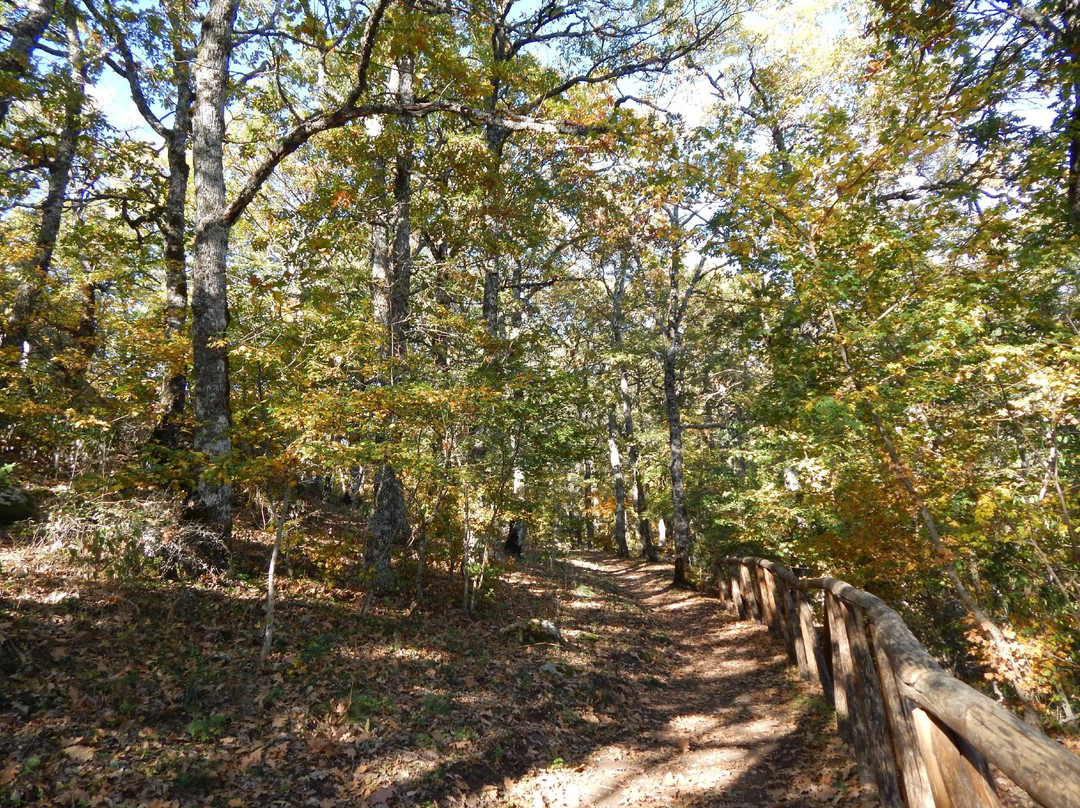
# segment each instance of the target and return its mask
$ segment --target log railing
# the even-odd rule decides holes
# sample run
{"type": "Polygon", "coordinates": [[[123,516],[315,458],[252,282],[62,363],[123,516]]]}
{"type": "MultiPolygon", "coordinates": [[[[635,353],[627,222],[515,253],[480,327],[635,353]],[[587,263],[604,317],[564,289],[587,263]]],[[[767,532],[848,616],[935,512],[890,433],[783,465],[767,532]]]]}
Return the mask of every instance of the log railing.
{"type": "Polygon", "coordinates": [[[987,697],[948,674],[921,645],[897,613],[876,597],[835,578],[801,579],[784,566],[755,556],[721,561],[718,588],[726,610],[768,626],[784,643],[802,678],[817,683],[835,709],[841,736],[854,747],[861,782],[876,785],[885,808],[1001,808],[988,766],[990,762],[1045,808],[1080,808],[1080,759],[987,697]],[[816,626],[812,598],[823,591],[823,626],[816,626]]]}

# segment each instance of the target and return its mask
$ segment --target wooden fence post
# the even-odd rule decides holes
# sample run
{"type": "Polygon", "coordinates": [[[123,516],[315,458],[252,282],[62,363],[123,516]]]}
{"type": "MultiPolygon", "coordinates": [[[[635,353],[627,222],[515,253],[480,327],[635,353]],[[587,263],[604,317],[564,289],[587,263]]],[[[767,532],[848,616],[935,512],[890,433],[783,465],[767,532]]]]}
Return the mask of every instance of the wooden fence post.
{"type": "Polygon", "coordinates": [[[899,785],[899,777],[893,751],[892,737],[883,702],[877,668],[869,647],[865,625],[859,610],[855,607],[845,604],[845,624],[852,654],[855,676],[854,681],[857,701],[856,720],[861,724],[865,747],[863,755],[877,785],[884,808],[904,808],[899,785]],[[876,731],[886,737],[876,739],[876,731]]]}
{"type": "Polygon", "coordinates": [[[772,571],[759,562],[756,570],[759,580],[764,620],[771,634],[778,636],[780,631],[776,604],[774,577],[772,571]]]}
{"type": "Polygon", "coordinates": [[[833,704],[837,717],[838,729],[842,739],[849,744],[853,744],[855,740],[852,729],[849,696],[853,690],[852,682],[853,672],[846,661],[850,659],[850,650],[848,646],[841,601],[826,589],[824,599],[829,645],[829,658],[831,662],[831,676],[833,684],[833,704]]]}
{"type": "Polygon", "coordinates": [[[848,732],[848,742],[854,749],[860,780],[865,783],[877,783],[877,778],[871,751],[872,735],[861,694],[860,671],[856,665],[853,647],[854,629],[850,606],[834,595],[830,601],[830,622],[835,650],[834,659],[837,685],[836,689],[838,706],[843,693],[847,716],[848,732]]]}
{"type": "Polygon", "coordinates": [[[827,701],[832,702],[832,684],[828,674],[828,670],[824,663],[814,622],[813,612],[808,593],[800,589],[795,591],[798,625],[803,647],[807,669],[810,680],[817,683],[822,689],[827,701]]]}
{"type": "Polygon", "coordinates": [[[783,625],[785,640],[788,647],[789,658],[797,664],[800,677],[804,680],[809,680],[810,676],[806,660],[806,655],[799,626],[799,614],[795,597],[797,590],[794,590],[791,583],[781,578],[780,582],[784,616],[783,625]]]}
{"type": "Polygon", "coordinates": [[[747,559],[743,559],[739,564],[741,590],[743,597],[746,602],[746,614],[748,618],[751,618],[760,623],[761,618],[756,595],[756,589],[752,575],[753,575],[750,565],[747,559]]]}
{"type": "Polygon", "coordinates": [[[912,718],[913,704],[901,694],[892,664],[878,639],[878,627],[871,623],[871,638],[886,712],[890,728],[894,754],[897,762],[906,808],[935,808],[934,802],[926,770],[919,751],[918,740],[912,718]]]}
{"type": "Polygon", "coordinates": [[[747,620],[747,609],[745,599],[742,592],[741,581],[741,564],[737,561],[729,561],[729,566],[732,595],[732,601],[733,611],[740,620],[747,620]]]}
{"type": "Polygon", "coordinates": [[[1001,808],[993,787],[986,777],[984,769],[985,763],[968,744],[961,742],[959,746],[955,735],[926,711],[916,707],[913,712],[913,719],[922,759],[926,769],[936,808],[1001,808]]]}
{"type": "Polygon", "coordinates": [[[770,610],[768,605],[769,601],[768,592],[766,586],[766,580],[762,568],[758,566],[758,559],[754,559],[751,570],[755,587],[755,596],[758,604],[759,614],[759,623],[766,626],[770,626],[770,610]]]}
{"type": "Polygon", "coordinates": [[[713,566],[713,572],[716,584],[718,598],[724,611],[728,611],[728,599],[727,592],[728,580],[723,571],[723,562],[720,560],[716,560],[713,566]]]}

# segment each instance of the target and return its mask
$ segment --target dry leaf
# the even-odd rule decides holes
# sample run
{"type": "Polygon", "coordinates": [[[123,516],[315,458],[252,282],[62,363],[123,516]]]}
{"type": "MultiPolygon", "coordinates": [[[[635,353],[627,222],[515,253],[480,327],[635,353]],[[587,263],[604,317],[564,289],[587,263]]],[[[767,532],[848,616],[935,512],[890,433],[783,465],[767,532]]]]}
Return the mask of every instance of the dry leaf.
{"type": "Polygon", "coordinates": [[[241,758],[240,766],[245,769],[249,768],[261,762],[262,760],[264,750],[261,748],[257,748],[241,758]]]}
{"type": "Polygon", "coordinates": [[[395,791],[393,787],[387,787],[378,789],[370,795],[368,803],[371,808],[382,805],[388,805],[389,801],[393,798],[395,791]]]}
{"type": "Polygon", "coordinates": [[[11,763],[2,770],[0,770],[0,786],[5,786],[12,782],[18,775],[21,769],[20,765],[16,763],[11,763]]]}
{"type": "Polygon", "coordinates": [[[74,745],[63,749],[64,753],[77,762],[84,763],[91,761],[94,755],[93,749],[83,745],[74,745]]]}

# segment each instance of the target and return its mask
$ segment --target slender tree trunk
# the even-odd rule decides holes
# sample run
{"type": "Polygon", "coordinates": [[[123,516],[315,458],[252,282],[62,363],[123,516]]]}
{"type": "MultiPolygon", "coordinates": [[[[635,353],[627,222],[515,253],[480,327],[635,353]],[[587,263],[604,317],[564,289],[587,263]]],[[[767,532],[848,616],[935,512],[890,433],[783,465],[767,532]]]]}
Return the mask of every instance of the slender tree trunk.
{"type": "MultiPolygon", "coordinates": [[[[665,410],[668,424],[671,492],[673,509],[672,524],[675,565],[673,584],[678,587],[690,587],[689,571],[692,542],[686,505],[683,460],[683,432],[677,386],[677,367],[680,326],[688,298],[700,275],[700,265],[684,294],[679,294],[684,263],[676,248],[672,253],[669,272],[668,307],[665,326],[666,345],[663,356],[665,410]]],[[[673,207],[669,214],[674,224],[679,226],[678,209],[673,207]]]]}
{"type": "Polygon", "coordinates": [[[92,360],[98,349],[100,343],[97,318],[99,286],[91,282],[84,282],[80,290],[81,296],[80,315],[78,324],[72,333],[74,345],[73,359],[67,362],[63,372],[68,387],[74,389],[85,389],[86,377],[92,360]]]}
{"type": "MultiPolygon", "coordinates": [[[[183,336],[187,320],[188,298],[185,233],[186,229],[186,200],[189,171],[187,156],[192,97],[190,71],[178,46],[174,67],[176,73],[176,99],[172,127],[168,140],[168,187],[163,224],[165,271],[165,316],[164,331],[167,342],[178,342],[183,336]]],[[[161,391],[161,416],[154,438],[165,447],[177,448],[179,444],[178,422],[186,408],[187,388],[186,358],[172,357],[161,391]]]]}
{"type": "Polygon", "coordinates": [[[11,39],[7,47],[0,55],[0,81],[5,89],[0,95],[0,127],[5,122],[14,94],[13,90],[16,84],[28,71],[31,57],[54,14],[56,0],[29,0],[24,6],[24,13],[20,19],[9,28],[11,39]]]}
{"type": "Polygon", "coordinates": [[[200,516],[226,544],[231,537],[231,484],[224,469],[213,467],[225,461],[232,450],[228,352],[225,341],[228,319],[226,276],[229,227],[225,218],[226,190],[223,168],[225,117],[231,38],[239,0],[212,0],[203,20],[194,73],[196,90],[192,118],[193,162],[196,209],[193,281],[191,308],[192,318],[194,401],[196,427],[194,447],[204,454],[207,466],[198,483],[198,508],[200,516]]]}
{"type": "MultiPolygon", "coordinates": [[[[396,582],[392,565],[393,542],[401,530],[396,518],[404,515],[400,482],[392,465],[383,462],[377,469],[374,482],[374,502],[369,524],[369,534],[365,549],[365,565],[372,577],[371,591],[382,593],[392,590],[396,582]]],[[[393,273],[388,228],[383,222],[375,221],[372,232],[372,303],[374,320],[383,330],[384,342],[379,351],[385,359],[390,359],[393,351],[391,289],[393,273]]]]}
{"type": "MultiPolygon", "coordinates": [[[[35,253],[19,268],[29,276],[18,288],[10,317],[0,337],[0,347],[25,346],[24,351],[33,348],[30,324],[39,306],[41,296],[51,269],[53,255],[60,233],[71,175],[82,127],[82,114],[85,97],[86,68],[74,6],[70,0],[64,5],[64,15],[70,76],[70,82],[65,92],[63,125],[57,141],[55,154],[48,164],[47,192],[42,204],[35,253]]],[[[53,5],[49,3],[50,19],[53,5]]]]}
{"type": "MultiPolygon", "coordinates": [[[[406,120],[401,123],[404,130],[403,143],[394,162],[393,197],[389,231],[377,225],[374,232],[373,279],[376,286],[374,304],[376,320],[383,326],[386,340],[385,356],[393,362],[406,356],[412,268],[411,235],[411,178],[412,158],[409,140],[412,124],[406,120]]],[[[373,586],[379,593],[391,590],[396,585],[396,576],[392,567],[393,545],[405,537],[408,530],[408,520],[401,482],[394,467],[388,462],[381,466],[376,476],[374,508],[369,526],[371,532],[366,554],[368,567],[373,571],[373,586]]],[[[414,59],[410,53],[397,56],[391,78],[391,91],[400,103],[407,104],[414,100],[414,59]]],[[[392,366],[390,382],[397,381],[398,368],[392,366]]]]}
{"type": "Polygon", "coordinates": [[[370,535],[364,560],[372,575],[372,585],[375,591],[382,593],[389,591],[396,585],[396,576],[392,566],[392,552],[394,544],[404,538],[404,531],[407,525],[403,490],[395,470],[391,464],[383,463],[376,474],[373,513],[369,523],[370,535]]]}
{"type": "MultiPolygon", "coordinates": [[[[393,213],[391,223],[392,240],[391,247],[391,266],[392,272],[389,286],[391,355],[395,357],[405,356],[407,337],[413,263],[411,241],[411,184],[413,160],[410,141],[413,124],[410,118],[401,120],[402,142],[395,160],[393,213]]],[[[414,84],[415,60],[411,53],[399,55],[395,61],[396,85],[394,91],[397,101],[402,104],[412,104],[415,99],[414,84]]]]}
{"type": "Polygon", "coordinates": [[[633,446],[630,451],[635,487],[635,511],[637,519],[637,530],[642,549],[641,556],[646,560],[654,563],[659,561],[658,551],[653,541],[652,526],[647,514],[647,493],[644,481],[639,467],[640,459],[639,451],[637,446],[633,446]]]}
{"type": "MultiPolygon", "coordinates": [[[[500,331],[500,306],[499,295],[502,279],[501,260],[498,254],[489,257],[486,263],[483,283],[482,316],[486,333],[493,338],[498,338],[500,331]]],[[[494,193],[499,194],[494,203],[501,203],[500,171],[505,145],[509,137],[508,131],[496,125],[489,125],[485,132],[485,138],[492,161],[490,169],[492,176],[492,188],[494,193]]],[[[494,113],[501,91],[497,83],[489,98],[489,110],[494,113]]],[[[494,216],[491,221],[491,226],[498,229],[500,223],[494,216]]]]}
{"type": "Polygon", "coordinates": [[[629,552],[626,535],[626,505],[625,482],[622,467],[621,457],[618,445],[618,428],[614,406],[609,412],[609,454],[614,484],[614,491],[616,503],[614,533],[617,555],[623,558],[629,557],[629,552]]]}
{"type": "Polygon", "coordinates": [[[585,507],[584,512],[585,517],[586,539],[589,547],[595,547],[596,533],[596,514],[598,505],[594,479],[594,464],[592,459],[585,459],[583,468],[585,507]]]}
{"type": "Polygon", "coordinates": [[[1075,12],[1075,6],[1071,4],[1063,4],[1063,8],[1071,6],[1073,12],[1063,17],[1064,40],[1069,45],[1067,49],[1070,55],[1066,69],[1071,80],[1067,82],[1069,86],[1072,106],[1067,119],[1068,162],[1066,194],[1069,218],[1075,231],[1080,232],[1080,19],[1075,12]]]}
{"type": "Polygon", "coordinates": [[[677,390],[677,372],[676,363],[678,346],[676,333],[673,328],[669,328],[669,344],[664,354],[664,394],[669,433],[670,473],[673,513],[672,527],[675,557],[674,586],[688,588],[691,541],[685,498],[683,458],[683,434],[677,390]]]}

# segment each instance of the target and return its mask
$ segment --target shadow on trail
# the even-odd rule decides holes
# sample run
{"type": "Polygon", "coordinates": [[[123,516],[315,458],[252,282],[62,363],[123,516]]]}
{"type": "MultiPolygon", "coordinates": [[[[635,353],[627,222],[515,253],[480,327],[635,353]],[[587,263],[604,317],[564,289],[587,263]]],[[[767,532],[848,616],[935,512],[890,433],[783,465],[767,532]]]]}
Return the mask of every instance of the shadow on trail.
{"type": "Polygon", "coordinates": [[[492,762],[476,760],[451,766],[425,782],[405,778],[394,783],[394,793],[443,806],[666,806],[786,806],[848,805],[830,783],[838,780],[828,769],[850,769],[849,761],[831,745],[826,755],[830,720],[822,701],[809,695],[791,675],[783,645],[760,626],[739,622],[720,612],[716,600],[670,586],[670,567],[585,553],[549,566],[547,574],[561,577],[568,597],[560,607],[559,623],[573,644],[567,655],[581,665],[580,672],[594,687],[591,710],[582,717],[558,708],[570,677],[553,680],[552,701],[517,740],[520,747],[492,762]],[[562,753],[544,732],[552,724],[570,724],[577,741],[562,753]],[[546,757],[552,765],[538,765],[546,757]]]}

